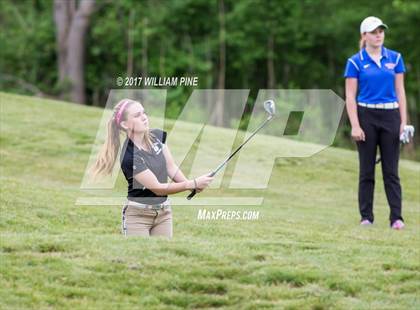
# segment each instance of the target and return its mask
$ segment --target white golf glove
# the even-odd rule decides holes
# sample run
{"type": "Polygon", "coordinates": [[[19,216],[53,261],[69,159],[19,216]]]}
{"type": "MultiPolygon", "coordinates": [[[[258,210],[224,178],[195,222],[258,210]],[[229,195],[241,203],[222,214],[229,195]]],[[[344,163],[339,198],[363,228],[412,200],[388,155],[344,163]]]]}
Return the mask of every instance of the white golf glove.
{"type": "Polygon", "coordinates": [[[408,125],[404,126],[404,129],[400,137],[400,142],[404,144],[405,144],[409,143],[411,138],[413,138],[415,130],[413,126],[412,125],[408,125]]]}

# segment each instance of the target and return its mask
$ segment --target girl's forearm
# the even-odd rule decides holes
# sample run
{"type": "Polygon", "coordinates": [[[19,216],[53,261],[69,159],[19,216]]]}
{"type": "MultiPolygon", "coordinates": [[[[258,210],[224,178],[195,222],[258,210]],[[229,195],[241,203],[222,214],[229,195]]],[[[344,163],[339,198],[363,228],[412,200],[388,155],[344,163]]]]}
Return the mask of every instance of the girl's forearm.
{"type": "Polygon", "coordinates": [[[396,77],[395,81],[395,85],[396,93],[399,105],[400,116],[402,125],[406,125],[407,121],[407,110],[406,97],[404,83],[404,75],[402,74],[397,74],[396,77]]]}
{"type": "Polygon", "coordinates": [[[348,115],[352,128],[356,128],[360,127],[360,124],[358,119],[357,110],[357,106],[356,102],[354,98],[346,98],[346,107],[348,115]]]}
{"type": "Polygon", "coordinates": [[[407,111],[406,98],[404,90],[403,90],[398,93],[398,96],[399,108],[401,120],[401,124],[407,124],[407,111]]]}
{"type": "Polygon", "coordinates": [[[195,188],[195,184],[193,180],[188,180],[184,181],[175,183],[159,183],[159,185],[155,188],[151,189],[155,194],[160,196],[173,194],[181,192],[188,190],[191,190],[195,188]]]}
{"type": "Polygon", "coordinates": [[[174,165],[174,166],[168,169],[168,174],[171,179],[175,182],[181,182],[188,181],[188,180],[185,176],[181,170],[178,166],[174,165]]]}

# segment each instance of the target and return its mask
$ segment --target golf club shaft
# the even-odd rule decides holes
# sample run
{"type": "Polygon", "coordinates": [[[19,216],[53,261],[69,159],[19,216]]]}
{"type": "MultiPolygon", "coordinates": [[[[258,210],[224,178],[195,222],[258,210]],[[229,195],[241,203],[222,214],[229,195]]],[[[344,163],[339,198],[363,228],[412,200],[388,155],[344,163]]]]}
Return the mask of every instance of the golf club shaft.
{"type": "MultiPolygon", "coordinates": [[[[269,116],[250,136],[232,153],[230,154],[228,158],[217,167],[214,171],[209,174],[210,177],[212,177],[225,166],[234,155],[238,153],[243,146],[262,128],[272,119],[272,116],[269,116]]],[[[196,189],[194,189],[187,197],[188,201],[189,200],[196,195],[196,189]]]]}

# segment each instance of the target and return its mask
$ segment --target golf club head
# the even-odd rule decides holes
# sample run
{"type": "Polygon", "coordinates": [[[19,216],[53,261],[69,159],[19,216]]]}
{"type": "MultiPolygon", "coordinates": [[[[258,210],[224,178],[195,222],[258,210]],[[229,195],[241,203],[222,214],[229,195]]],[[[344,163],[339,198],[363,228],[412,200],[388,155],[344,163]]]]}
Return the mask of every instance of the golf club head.
{"type": "Polygon", "coordinates": [[[275,104],[273,100],[266,100],[263,105],[264,105],[264,108],[268,114],[269,114],[271,118],[272,117],[275,115],[275,104]]]}

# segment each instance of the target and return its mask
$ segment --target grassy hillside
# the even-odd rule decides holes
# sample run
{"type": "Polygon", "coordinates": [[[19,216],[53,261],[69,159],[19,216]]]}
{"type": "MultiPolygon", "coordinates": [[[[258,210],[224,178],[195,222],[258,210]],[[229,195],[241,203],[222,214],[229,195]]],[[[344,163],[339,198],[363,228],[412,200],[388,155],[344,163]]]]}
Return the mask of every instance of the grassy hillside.
{"type": "Polygon", "coordinates": [[[310,158],[277,160],[262,206],[242,206],[220,207],[227,210],[259,210],[260,218],[255,221],[197,221],[198,206],[174,206],[174,238],[170,240],[155,238],[125,238],[120,235],[120,207],[75,206],[75,201],[81,194],[79,188],[95,137],[98,123],[102,114],[102,110],[62,102],[0,93],[0,187],[0,309],[45,308],[98,309],[132,308],[147,309],[217,308],[238,309],[414,309],[419,303],[420,271],[419,255],[420,195],[420,163],[401,161],[401,179],[404,192],[404,214],[407,225],[405,231],[392,231],[388,225],[388,210],[379,168],[375,199],[376,221],[374,226],[366,229],[358,226],[357,197],[357,153],[349,151],[330,148],[310,158]]]}

